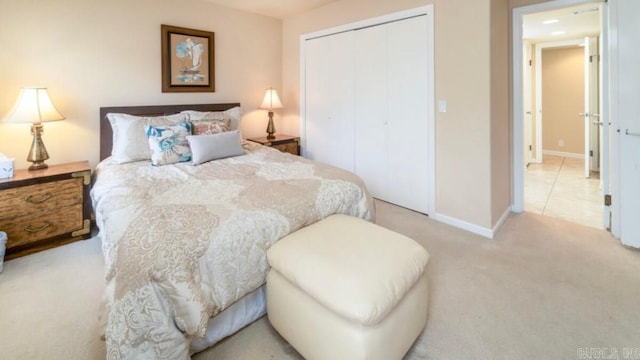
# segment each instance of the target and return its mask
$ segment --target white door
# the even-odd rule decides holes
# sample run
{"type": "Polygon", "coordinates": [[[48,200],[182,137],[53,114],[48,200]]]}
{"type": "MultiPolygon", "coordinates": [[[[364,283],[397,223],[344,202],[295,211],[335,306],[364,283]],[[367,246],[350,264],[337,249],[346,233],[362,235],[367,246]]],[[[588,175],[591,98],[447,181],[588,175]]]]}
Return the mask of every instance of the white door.
{"type": "Polygon", "coordinates": [[[638,18],[640,11],[640,1],[634,0],[618,0],[617,5],[617,67],[617,87],[618,107],[617,112],[619,119],[619,154],[620,180],[619,199],[612,199],[620,201],[620,238],[623,244],[634,247],[640,247],[640,93],[638,85],[640,81],[640,51],[637,45],[640,31],[640,22],[638,18]]]}
{"type": "Polygon", "coordinates": [[[589,96],[589,114],[590,120],[589,124],[590,128],[589,148],[590,162],[589,167],[590,171],[600,172],[600,141],[601,131],[600,92],[600,88],[599,84],[600,80],[601,58],[599,49],[598,38],[592,37],[588,39],[589,45],[590,60],[588,68],[589,70],[588,89],[585,89],[589,96]]]}
{"type": "Polygon", "coordinates": [[[427,116],[428,112],[427,37],[427,19],[425,15],[361,29],[355,31],[355,48],[356,58],[355,75],[355,173],[363,179],[369,191],[375,197],[423,213],[428,213],[428,125],[427,116]]]}
{"type": "Polygon", "coordinates": [[[387,25],[388,52],[388,74],[389,104],[388,149],[389,197],[397,204],[425,214],[429,214],[429,180],[430,176],[429,163],[429,107],[431,102],[428,85],[435,80],[428,75],[428,51],[428,21],[426,16],[419,16],[387,25]]]}
{"type": "Polygon", "coordinates": [[[524,130],[523,139],[524,165],[525,169],[532,161],[532,148],[533,144],[532,133],[533,135],[532,126],[532,120],[533,116],[532,111],[532,84],[531,80],[532,60],[531,43],[525,40],[523,43],[523,109],[524,113],[523,116],[524,122],[523,126],[524,130]]]}
{"type": "Polygon", "coordinates": [[[386,26],[379,25],[355,31],[355,52],[356,56],[355,81],[355,173],[364,180],[367,187],[372,196],[386,201],[390,201],[388,197],[388,146],[387,127],[389,119],[387,63],[387,36],[386,26]]]}
{"type": "Polygon", "coordinates": [[[584,112],[580,114],[584,117],[584,176],[589,179],[591,171],[599,171],[599,136],[600,132],[599,95],[599,59],[597,39],[592,37],[587,37],[584,41],[584,70],[585,74],[584,89],[585,98],[584,105],[584,112]]]}
{"type": "Polygon", "coordinates": [[[354,142],[354,130],[353,126],[354,112],[354,74],[353,30],[344,33],[307,40],[305,46],[306,53],[305,74],[305,137],[304,156],[311,159],[336,166],[349,171],[354,171],[354,160],[353,156],[354,142]]]}
{"type": "Polygon", "coordinates": [[[373,196],[407,208],[427,214],[433,211],[435,202],[431,195],[435,192],[433,177],[434,168],[433,59],[433,6],[428,6],[305,35],[301,46],[303,75],[302,81],[303,151],[304,157],[341,167],[360,176],[373,196]]]}

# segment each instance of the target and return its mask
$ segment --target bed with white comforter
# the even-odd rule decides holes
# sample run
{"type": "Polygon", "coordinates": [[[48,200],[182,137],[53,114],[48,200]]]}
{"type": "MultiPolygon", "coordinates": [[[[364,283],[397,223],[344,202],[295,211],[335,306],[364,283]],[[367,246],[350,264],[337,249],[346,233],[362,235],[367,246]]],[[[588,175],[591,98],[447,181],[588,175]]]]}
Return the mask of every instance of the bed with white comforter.
{"type": "Polygon", "coordinates": [[[263,285],[268,268],[265,252],[274,242],[288,234],[334,213],[341,213],[372,220],[374,216],[372,199],[359,178],[348,172],[246,141],[243,145],[245,155],[213,161],[196,166],[186,163],[153,167],[148,160],[114,165],[108,158],[99,164],[91,193],[105,256],[107,288],[104,299],[103,321],[109,359],[184,359],[189,357],[189,345],[192,339],[203,336],[210,318],[263,285]]]}

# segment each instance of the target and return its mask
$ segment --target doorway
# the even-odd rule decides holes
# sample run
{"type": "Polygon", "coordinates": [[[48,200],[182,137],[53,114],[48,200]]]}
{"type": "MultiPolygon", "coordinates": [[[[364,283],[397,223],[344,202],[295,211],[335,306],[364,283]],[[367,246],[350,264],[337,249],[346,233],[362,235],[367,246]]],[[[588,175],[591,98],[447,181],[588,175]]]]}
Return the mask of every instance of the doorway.
{"type": "MultiPolygon", "coordinates": [[[[578,89],[585,104],[577,108],[574,104],[570,115],[565,113],[561,119],[554,119],[551,113],[552,101],[547,97],[545,112],[541,112],[544,102],[543,90],[555,77],[547,78],[546,83],[530,79],[543,77],[542,54],[558,48],[586,55],[582,59],[600,60],[589,51],[599,48],[591,39],[596,39],[600,33],[602,2],[594,1],[559,0],[547,3],[514,9],[514,49],[522,46],[523,52],[514,52],[514,72],[520,67],[523,75],[514,74],[514,89],[522,85],[523,102],[514,101],[514,211],[528,211],[600,228],[607,228],[610,224],[606,220],[608,213],[603,203],[603,185],[599,179],[602,161],[598,158],[601,152],[599,114],[600,101],[588,90],[590,70],[595,69],[587,62],[581,63],[584,76],[578,89]],[[574,130],[554,134],[550,131],[561,126],[562,120],[574,130]],[[595,23],[596,31],[584,27],[585,19],[595,23]],[[523,26],[516,26],[518,19],[523,26]]],[[[568,89],[555,96],[556,105],[568,102],[568,89]]],[[[555,88],[560,88],[563,80],[557,80],[555,88]]],[[[596,97],[599,91],[596,83],[596,97]]]]}
{"type": "MultiPolygon", "coordinates": [[[[531,45],[536,49],[532,69],[534,80],[531,103],[535,104],[535,129],[532,123],[530,134],[535,134],[535,162],[531,162],[526,168],[524,181],[525,211],[553,217],[596,228],[603,229],[602,210],[602,193],[598,168],[593,166],[598,155],[599,138],[591,136],[590,133],[598,134],[598,129],[593,130],[592,118],[597,119],[598,90],[597,81],[597,57],[591,57],[589,42],[596,39],[596,34],[587,38],[555,42],[539,42],[531,45]],[[592,84],[589,79],[595,80],[592,84]]],[[[555,16],[541,14],[544,18],[555,16]]],[[[567,13],[575,11],[567,8],[567,13]]],[[[525,122],[525,135],[528,130],[525,122]]]]}

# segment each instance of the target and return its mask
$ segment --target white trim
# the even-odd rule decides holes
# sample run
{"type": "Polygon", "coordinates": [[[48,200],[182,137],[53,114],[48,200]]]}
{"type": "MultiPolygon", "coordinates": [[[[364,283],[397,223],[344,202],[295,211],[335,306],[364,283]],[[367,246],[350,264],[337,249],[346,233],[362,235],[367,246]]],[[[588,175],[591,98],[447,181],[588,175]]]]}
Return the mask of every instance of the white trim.
{"type": "Polygon", "coordinates": [[[426,14],[427,20],[427,28],[429,35],[427,38],[427,49],[430,49],[427,54],[427,77],[432,80],[427,83],[427,91],[432,97],[426,101],[429,108],[427,115],[428,127],[427,142],[428,152],[427,156],[429,176],[427,185],[428,197],[428,203],[427,205],[429,213],[432,214],[436,212],[436,181],[435,173],[436,169],[435,146],[436,142],[435,133],[435,63],[435,28],[434,24],[435,20],[433,8],[433,5],[429,5],[422,8],[426,14]]]}
{"type": "Polygon", "coordinates": [[[523,145],[524,139],[523,80],[523,55],[521,50],[523,45],[522,16],[524,12],[521,8],[513,8],[512,23],[512,82],[511,87],[512,99],[512,144],[511,149],[512,155],[511,159],[513,172],[511,185],[512,197],[512,202],[511,207],[514,212],[522,212],[524,209],[524,154],[523,145]]]}
{"type": "Polygon", "coordinates": [[[609,128],[610,135],[610,193],[612,197],[611,214],[611,233],[616,238],[621,238],[620,209],[620,175],[621,169],[620,165],[619,112],[618,96],[619,90],[618,53],[619,49],[618,36],[618,0],[608,0],[609,12],[609,89],[610,93],[609,102],[609,119],[611,124],[609,128]]]}
{"type": "Polygon", "coordinates": [[[493,239],[498,230],[504,223],[512,212],[512,208],[509,206],[503,213],[492,229],[484,227],[471,223],[449,216],[437,213],[435,215],[433,218],[435,220],[461,229],[490,239],[493,239]]]}
{"type": "Polygon", "coordinates": [[[436,212],[435,160],[435,64],[434,53],[435,49],[434,34],[434,8],[432,4],[351,23],[300,35],[300,99],[299,103],[300,123],[300,135],[301,154],[306,157],[306,93],[305,89],[306,73],[305,69],[306,59],[306,41],[315,38],[377,25],[418,16],[427,16],[427,47],[428,51],[427,60],[427,77],[432,80],[426,85],[429,97],[426,101],[428,106],[427,119],[428,132],[427,139],[428,152],[427,156],[429,171],[428,179],[426,184],[428,193],[427,216],[436,212]]]}
{"type": "Polygon", "coordinates": [[[346,24],[325,29],[301,35],[301,40],[304,41],[311,39],[335,34],[339,33],[377,25],[400,20],[417,16],[428,15],[433,20],[433,4],[397,12],[346,24]]]}
{"type": "Polygon", "coordinates": [[[492,235],[495,235],[500,227],[502,226],[512,212],[512,209],[510,205],[504,212],[494,226],[492,230],[492,235]]]}
{"type": "Polygon", "coordinates": [[[521,213],[524,209],[524,164],[523,141],[523,107],[522,90],[523,66],[522,51],[523,41],[522,37],[523,15],[533,13],[540,12],[589,3],[600,3],[603,1],[597,0],[556,0],[542,3],[514,8],[512,11],[512,44],[511,48],[512,56],[512,86],[511,90],[513,102],[512,111],[512,167],[513,171],[512,182],[512,211],[521,213]]]}
{"type": "Polygon", "coordinates": [[[544,150],[542,151],[544,155],[551,155],[563,157],[580,159],[583,160],[584,158],[584,154],[578,153],[573,153],[557,151],[549,150],[544,150]]]}
{"type": "Polygon", "coordinates": [[[456,227],[487,238],[492,239],[493,237],[493,232],[491,229],[467,222],[445,215],[437,213],[433,218],[437,221],[456,227]]]}
{"type": "Polygon", "coordinates": [[[307,136],[306,131],[306,105],[306,88],[304,79],[306,78],[306,48],[305,43],[306,39],[301,34],[299,41],[299,80],[300,78],[299,87],[299,118],[300,138],[299,142],[300,150],[300,155],[307,158],[306,147],[306,140],[307,136]]]}
{"type": "MultiPolygon", "coordinates": [[[[611,154],[610,110],[610,89],[609,82],[610,80],[609,69],[610,56],[601,56],[599,89],[600,97],[600,121],[603,122],[602,127],[601,141],[600,164],[601,174],[600,178],[602,190],[604,195],[610,194],[611,172],[610,162],[611,154]],[[603,157],[603,152],[609,155],[603,157]]],[[[599,47],[599,54],[604,54],[609,48],[609,6],[605,2],[601,7],[601,29],[599,47]]],[[[603,224],[606,229],[611,229],[611,206],[604,206],[603,217],[603,224]]]]}

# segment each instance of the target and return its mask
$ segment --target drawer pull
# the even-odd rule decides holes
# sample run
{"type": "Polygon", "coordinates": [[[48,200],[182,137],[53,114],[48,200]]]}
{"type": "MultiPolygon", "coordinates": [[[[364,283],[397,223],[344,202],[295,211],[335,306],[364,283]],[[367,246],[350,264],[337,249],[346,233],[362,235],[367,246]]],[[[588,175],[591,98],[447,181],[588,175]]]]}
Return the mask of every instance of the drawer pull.
{"type": "Polygon", "coordinates": [[[42,225],[38,227],[34,227],[30,224],[25,227],[24,230],[27,232],[34,233],[42,231],[51,226],[51,223],[45,221],[42,225]]]}
{"type": "Polygon", "coordinates": [[[44,194],[39,198],[37,198],[32,195],[28,195],[25,199],[26,202],[34,204],[40,204],[46,201],[53,196],[52,195],[50,192],[48,192],[44,194]]]}

